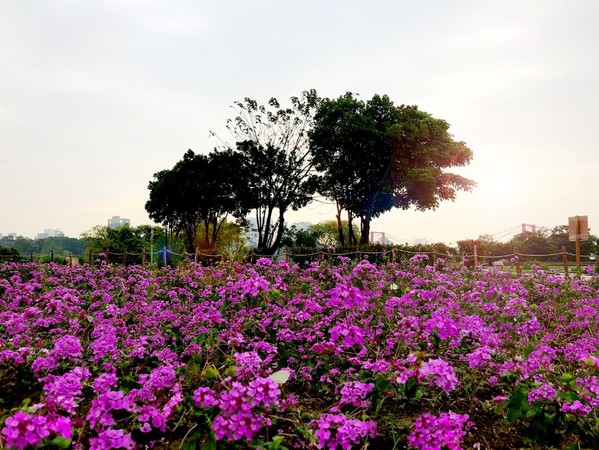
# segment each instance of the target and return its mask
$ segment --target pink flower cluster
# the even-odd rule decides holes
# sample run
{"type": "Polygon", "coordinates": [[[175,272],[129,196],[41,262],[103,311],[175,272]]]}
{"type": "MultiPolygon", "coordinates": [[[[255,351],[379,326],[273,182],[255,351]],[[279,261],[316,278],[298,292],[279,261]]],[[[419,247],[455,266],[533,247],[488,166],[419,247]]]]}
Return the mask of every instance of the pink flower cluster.
{"type": "Polygon", "coordinates": [[[424,450],[441,450],[445,448],[449,450],[462,450],[461,446],[464,437],[467,431],[471,426],[468,414],[447,413],[443,413],[438,416],[429,413],[425,413],[418,417],[414,423],[413,428],[408,437],[408,444],[415,449],[424,450]]]}
{"type": "Polygon", "coordinates": [[[279,386],[274,380],[267,377],[252,380],[249,384],[245,385],[237,381],[232,381],[230,389],[218,393],[207,387],[199,387],[193,394],[195,405],[201,408],[218,407],[219,411],[212,423],[212,427],[218,440],[225,439],[234,441],[245,438],[249,442],[264,426],[271,425],[271,420],[264,413],[280,406],[279,397],[281,393],[279,386]]]}
{"type": "Polygon", "coordinates": [[[432,383],[442,389],[447,393],[451,392],[459,382],[453,368],[450,364],[439,358],[440,359],[431,359],[422,364],[419,370],[419,376],[426,379],[431,379],[432,383]]]}
{"type": "Polygon", "coordinates": [[[371,392],[374,386],[374,383],[365,383],[357,381],[353,382],[346,382],[341,389],[341,398],[340,405],[351,405],[357,407],[369,407],[371,402],[365,398],[371,392]]]}
{"type": "Polygon", "coordinates": [[[349,450],[359,445],[362,440],[368,437],[374,438],[376,436],[377,428],[374,421],[363,421],[346,417],[344,414],[322,414],[319,419],[310,422],[309,427],[317,429],[313,432],[318,440],[316,447],[319,449],[329,449],[333,450],[339,447],[343,450],[349,450]]]}
{"type": "Polygon", "coordinates": [[[555,400],[556,396],[556,392],[554,387],[550,385],[544,384],[537,388],[533,389],[529,392],[527,397],[530,404],[537,402],[551,402],[555,400]]]}
{"type": "Polygon", "coordinates": [[[43,440],[54,435],[58,435],[70,440],[72,436],[71,430],[72,424],[69,418],[56,415],[36,415],[27,413],[23,411],[17,411],[15,414],[7,418],[2,432],[6,441],[7,448],[23,449],[29,447],[36,447],[42,444],[43,440]]]}

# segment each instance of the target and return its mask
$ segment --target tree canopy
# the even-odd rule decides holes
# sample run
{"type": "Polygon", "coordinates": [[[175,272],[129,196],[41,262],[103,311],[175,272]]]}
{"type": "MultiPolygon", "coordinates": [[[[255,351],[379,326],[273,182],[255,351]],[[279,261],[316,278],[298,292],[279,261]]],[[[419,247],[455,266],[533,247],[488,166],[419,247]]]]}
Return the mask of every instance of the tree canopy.
{"type": "Polygon", "coordinates": [[[358,99],[350,92],[336,99],[322,99],[314,118],[314,126],[310,134],[312,154],[315,166],[322,174],[319,192],[337,203],[337,222],[341,230],[341,210],[347,210],[350,227],[353,217],[359,217],[361,222],[361,244],[367,244],[371,220],[394,207],[405,209],[412,207],[420,210],[435,209],[441,200],[454,200],[458,190],[470,191],[475,185],[474,181],[453,173],[447,173],[444,169],[469,164],[473,152],[462,142],[455,141],[448,131],[450,125],[445,121],[419,110],[417,106],[395,106],[388,96],[375,95],[367,102],[358,99]]]}
{"type": "Polygon", "coordinates": [[[246,180],[245,189],[251,199],[251,207],[255,210],[256,226],[258,237],[258,251],[265,254],[273,254],[279,247],[285,228],[285,214],[289,209],[296,210],[305,206],[312,200],[316,187],[317,178],[313,170],[312,158],[309,147],[308,132],[311,128],[313,113],[319,101],[315,90],[302,92],[301,97],[291,97],[291,107],[283,108],[275,98],[271,98],[267,105],[260,105],[257,101],[247,98],[242,102],[235,102],[236,117],[228,122],[228,128],[235,140],[235,153],[241,156],[243,163],[242,173],[246,180]]]}
{"type": "Polygon", "coordinates": [[[214,151],[208,155],[195,154],[192,150],[188,150],[180,161],[170,170],[163,170],[154,174],[154,180],[149,182],[150,197],[145,206],[152,219],[177,233],[182,233],[188,252],[195,252],[198,248],[213,249],[220,229],[229,214],[241,219],[249,210],[247,192],[247,182],[243,175],[241,155],[231,151],[214,151]],[[198,236],[199,225],[202,225],[202,237],[198,236]]]}

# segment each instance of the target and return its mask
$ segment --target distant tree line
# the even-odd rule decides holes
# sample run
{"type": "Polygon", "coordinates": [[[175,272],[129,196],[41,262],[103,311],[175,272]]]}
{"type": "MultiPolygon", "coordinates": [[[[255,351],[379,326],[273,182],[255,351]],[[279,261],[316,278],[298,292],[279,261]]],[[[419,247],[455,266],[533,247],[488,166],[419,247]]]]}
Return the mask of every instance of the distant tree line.
{"type": "Polygon", "coordinates": [[[274,97],[264,106],[249,98],[234,104],[235,117],[226,123],[234,144],[223,144],[206,155],[189,150],[173,168],[158,171],[148,185],[149,199],[145,206],[151,218],[164,226],[168,233],[182,238],[188,252],[213,250],[217,244],[219,233],[227,218],[234,218],[239,226],[247,226],[246,216],[253,211],[259,254],[272,255],[282,246],[285,236],[285,215],[290,210],[297,210],[318,198],[324,198],[336,204],[336,235],[341,245],[366,245],[368,241],[371,220],[394,208],[435,209],[441,200],[453,200],[459,190],[469,191],[476,185],[473,181],[444,169],[469,164],[473,153],[464,143],[453,139],[446,121],[437,119],[413,106],[395,106],[389,97],[376,95],[366,102],[350,92],[336,99],[320,98],[313,89],[291,99],[291,106],[284,108],[274,97]],[[353,226],[359,220],[359,229],[353,226]]]}
{"type": "MultiPolygon", "coordinates": [[[[149,263],[151,251],[156,259],[162,254],[168,240],[164,228],[147,225],[132,227],[127,225],[113,230],[105,226],[97,226],[82,234],[81,239],[66,237],[51,237],[36,240],[19,236],[15,238],[7,237],[0,238],[0,261],[13,258],[27,259],[33,255],[36,260],[47,261],[52,251],[56,262],[65,262],[70,254],[86,261],[90,252],[96,258],[101,252],[115,255],[114,261],[123,261],[123,253],[129,253],[128,263],[141,263],[140,253],[145,252],[149,263]]],[[[568,225],[562,225],[551,228],[540,227],[535,233],[527,232],[516,234],[507,242],[498,242],[489,235],[482,235],[477,239],[459,240],[454,248],[444,243],[418,244],[393,244],[389,245],[371,244],[358,247],[363,252],[389,252],[394,248],[398,254],[435,253],[439,256],[448,255],[454,257],[473,256],[475,245],[480,263],[491,263],[513,254],[517,250],[522,256],[522,261],[562,262],[562,247],[571,255],[575,254],[575,243],[569,241],[568,225]]],[[[328,253],[355,253],[358,248],[340,240],[336,219],[309,225],[306,229],[298,229],[294,226],[284,229],[281,244],[287,247],[290,254],[313,254],[322,250],[328,253]]],[[[214,253],[238,260],[248,256],[249,250],[243,235],[243,229],[233,222],[224,222],[218,244],[214,249],[214,253]]],[[[599,238],[591,233],[589,239],[581,242],[581,255],[588,257],[599,253],[599,238]]],[[[175,251],[186,252],[185,243],[176,239],[170,244],[175,251]]],[[[353,224],[353,232],[357,239],[361,239],[359,226],[353,224]]],[[[342,220],[344,234],[349,235],[348,220],[342,220]]],[[[390,258],[369,256],[374,261],[384,261],[390,258]]],[[[313,256],[309,260],[317,260],[318,256],[313,256]]]]}
{"type": "Polygon", "coordinates": [[[33,257],[37,259],[41,257],[47,259],[52,253],[57,261],[63,261],[71,255],[80,258],[87,258],[90,252],[96,257],[99,253],[109,252],[117,254],[126,252],[135,253],[150,252],[153,247],[155,251],[165,246],[165,236],[162,227],[143,225],[136,227],[124,226],[114,229],[99,225],[82,234],[80,238],[66,237],[49,237],[42,239],[32,239],[21,236],[0,238],[0,256],[18,256],[24,258],[33,257]]]}

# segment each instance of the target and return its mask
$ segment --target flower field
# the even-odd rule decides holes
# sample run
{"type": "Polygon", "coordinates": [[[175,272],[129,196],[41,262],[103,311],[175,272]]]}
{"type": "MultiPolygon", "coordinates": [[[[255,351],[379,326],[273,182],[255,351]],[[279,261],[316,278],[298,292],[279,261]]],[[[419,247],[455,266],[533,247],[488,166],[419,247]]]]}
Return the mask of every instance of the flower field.
{"type": "Polygon", "coordinates": [[[338,265],[314,263],[304,269],[263,259],[254,264],[189,265],[178,270],[104,265],[96,267],[4,263],[0,267],[0,448],[66,448],[281,449],[304,448],[327,449],[434,449],[599,448],[599,277],[569,280],[536,267],[521,277],[497,270],[449,268],[439,259],[434,266],[423,254],[404,263],[379,265],[340,258],[338,265]]]}

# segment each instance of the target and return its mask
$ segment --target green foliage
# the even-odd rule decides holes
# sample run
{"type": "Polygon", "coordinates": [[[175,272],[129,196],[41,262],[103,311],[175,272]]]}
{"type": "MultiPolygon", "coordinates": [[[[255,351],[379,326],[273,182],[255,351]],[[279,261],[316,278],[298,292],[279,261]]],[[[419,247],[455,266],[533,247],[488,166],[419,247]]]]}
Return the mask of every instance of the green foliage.
{"type": "Polygon", "coordinates": [[[530,270],[532,266],[537,266],[544,270],[549,270],[549,265],[543,262],[536,260],[530,260],[532,261],[527,261],[523,264],[523,268],[527,270],[530,270]]]}
{"type": "Polygon", "coordinates": [[[39,258],[39,262],[43,264],[53,262],[57,264],[64,264],[68,261],[67,260],[66,258],[60,255],[54,255],[54,257],[51,256],[53,255],[48,254],[47,255],[43,255],[39,258]]]}
{"type": "MultiPolygon", "coordinates": [[[[81,234],[82,241],[86,243],[86,247],[83,257],[87,258],[89,252],[91,252],[94,258],[99,254],[107,251],[113,254],[124,254],[125,252],[135,254],[128,256],[128,263],[141,263],[141,256],[139,256],[144,250],[148,255],[148,263],[149,261],[149,254],[152,250],[156,251],[164,246],[165,238],[164,230],[159,227],[155,227],[148,225],[141,225],[137,227],[131,227],[127,225],[113,229],[106,226],[98,225],[88,231],[81,234]]],[[[122,255],[119,259],[122,261],[122,255]]]]}
{"type": "Polygon", "coordinates": [[[337,99],[323,99],[315,116],[315,124],[311,134],[311,147],[316,167],[323,174],[318,192],[335,201],[339,210],[344,209],[361,220],[361,245],[367,244],[371,220],[394,207],[407,209],[413,206],[420,210],[435,209],[441,200],[454,200],[458,190],[470,190],[476,185],[473,181],[455,174],[444,172],[444,168],[467,165],[472,157],[472,151],[462,142],[456,142],[448,131],[449,123],[418,110],[416,106],[395,106],[389,97],[376,95],[365,103],[349,92],[337,99]]]}
{"type": "MultiPolygon", "coordinates": [[[[344,245],[340,238],[338,224],[336,221],[330,220],[310,225],[308,230],[318,235],[317,242],[323,246],[331,246],[335,247],[344,245]]],[[[352,223],[353,233],[358,241],[360,238],[360,231],[358,226],[352,223]]],[[[349,224],[347,220],[342,220],[341,222],[342,232],[349,232],[349,224]]]]}
{"type": "Polygon", "coordinates": [[[236,152],[243,160],[242,170],[236,176],[244,176],[246,181],[242,188],[250,200],[251,208],[255,210],[256,224],[258,236],[258,251],[262,254],[273,254],[279,248],[284,232],[285,213],[290,209],[296,210],[305,206],[311,201],[317,185],[317,179],[313,172],[313,164],[308,143],[308,132],[311,126],[313,113],[319,101],[315,90],[303,92],[301,97],[291,97],[291,108],[282,108],[276,98],[271,98],[267,105],[262,105],[250,98],[235,102],[234,109],[238,116],[227,122],[227,127],[235,140],[236,152]]]}
{"type": "Polygon", "coordinates": [[[86,248],[86,242],[80,239],[67,237],[49,237],[44,239],[40,252],[43,255],[49,255],[53,250],[55,254],[67,257],[71,254],[77,256],[82,256],[86,248]]]}
{"type": "Polygon", "coordinates": [[[19,255],[26,257],[32,254],[37,255],[40,253],[40,245],[41,241],[36,241],[22,236],[18,236],[14,238],[7,236],[3,236],[5,237],[0,238],[0,248],[4,248],[13,249],[17,251],[19,255]]]}
{"type": "Polygon", "coordinates": [[[11,259],[13,257],[18,257],[19,253],[17,249],[13,248],[8,248],[0,247],[0,257],[5,260],[7,259],[11,259]]]}
{"type": "Polygon", "coordinates": [[[250,210],[247,186],[247,181],[243,176],[241,155],[231,151],[214,151],[208,155],[195,154],[192,150],[188,150],[180,161],[170,170],[163,170],[154,174],[154,180],[149,182],[150,197],[145,206],[150,218],[183,237],[187,251],[193,253],[196,248],[213,249],[221,227],[229,214],[239,218],[243,217],[250,210]],[[201,224],[203,226],[202,235],[197,234],[201,224]]]}

